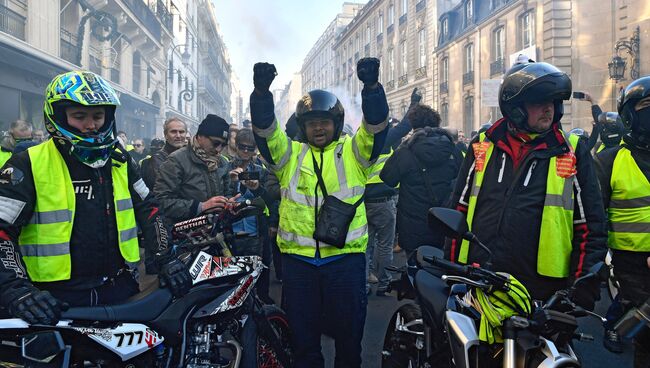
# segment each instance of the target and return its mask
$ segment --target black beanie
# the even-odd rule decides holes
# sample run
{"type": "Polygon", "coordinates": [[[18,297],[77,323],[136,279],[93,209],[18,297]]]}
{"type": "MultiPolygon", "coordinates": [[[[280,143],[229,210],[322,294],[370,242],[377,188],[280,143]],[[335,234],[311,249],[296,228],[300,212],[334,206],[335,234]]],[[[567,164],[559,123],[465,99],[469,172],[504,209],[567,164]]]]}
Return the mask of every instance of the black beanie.
{"type": "Polygon", "coordinates": [[[197,131],[197,135],[200,135],[210,137],[216,137],[226,139],[228,139],[229,125],[224,119],[216,115],[212,114],[208,114],[204,120],[200,124],[197,131]]]}

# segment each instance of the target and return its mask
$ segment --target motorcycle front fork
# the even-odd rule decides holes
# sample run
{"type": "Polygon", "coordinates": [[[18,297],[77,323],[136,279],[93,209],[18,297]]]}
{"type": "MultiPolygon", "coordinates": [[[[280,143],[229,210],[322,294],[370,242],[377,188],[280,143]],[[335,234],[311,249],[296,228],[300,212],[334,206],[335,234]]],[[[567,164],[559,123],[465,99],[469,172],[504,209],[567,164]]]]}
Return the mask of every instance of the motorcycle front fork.
{"type": "Polygon", "coordinates": [[[504,348],[503,353],[503,368],[516,368],[516,328],[514,323],[512,319],[507,319],[503,325],[503,334],[504,340],[503,344],[504,348]]]}

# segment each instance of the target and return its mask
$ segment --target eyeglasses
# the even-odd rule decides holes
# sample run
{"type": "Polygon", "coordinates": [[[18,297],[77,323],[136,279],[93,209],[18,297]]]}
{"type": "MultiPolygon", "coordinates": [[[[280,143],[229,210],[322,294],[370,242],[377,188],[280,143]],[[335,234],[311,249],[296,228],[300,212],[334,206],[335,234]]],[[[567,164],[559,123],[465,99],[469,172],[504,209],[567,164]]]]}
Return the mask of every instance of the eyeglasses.
{"type": "Polygon", "coordinates": [[[251,152],[255,152],[256,148],[255,146],[252,146],[240,144],[236,146],[238,147],[237,148],[242,151],[251,152]]]}
{"type": "Polygon", "coordinates": [[[135,144],[132,146],[137,147],[141,147],[144,145],[140,144],[135,144]]]}
{"type": "Polygon", "coordinates": [[[227,142],[222,140],[218,139],[209,138],[214,147],[217,148],[222,147],[227,145],[227,142]]]}

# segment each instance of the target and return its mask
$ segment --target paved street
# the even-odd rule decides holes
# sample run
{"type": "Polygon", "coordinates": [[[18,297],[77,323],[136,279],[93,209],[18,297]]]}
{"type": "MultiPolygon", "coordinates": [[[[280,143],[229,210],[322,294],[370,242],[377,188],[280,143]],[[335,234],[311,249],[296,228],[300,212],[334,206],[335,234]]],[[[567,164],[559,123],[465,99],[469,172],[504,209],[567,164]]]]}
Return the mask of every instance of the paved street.
{"type": "MultiPolygon", "coordinates": [[[[393,296],[378,297],[373,294],[369,296],[369,300],[363,345],[363,368],[370,368],[381,367],[381,353],[384,336],[389,320],[396,309],[403,303],[408,303],[409,301],[398,302],[393,292],[393,296]]],[[[576,342],[576,349],[583,363],[583,367],[594,368],[608,368],[612,367],[621,368],[632,367],[632,353],[631,346],[627,346],[625,352],[619,355],[610,352],[604,348],[602,344],[603,330],[599,321],[594,318],[581,318],[580,323],[580,332],[590,334],[595,337],[593,342],[576,342]]],[[[323,353],[325,357],[326,367],[333,367],[334,355],[334,343],[332,339],[324,336],[322,340],[323,344],[323,353]]],[[[601,300],[597,305],[596,312],[604,316],[609,304],[609,299],[607,292],[603,289],[601,300]]],[[[276,301],[280,300],[280,284],[273,279],[272,284],[272,295],[276,301]]],[[[396,258],[395,264],[404,264],[403,253],[399,253],[396,258]]]]}

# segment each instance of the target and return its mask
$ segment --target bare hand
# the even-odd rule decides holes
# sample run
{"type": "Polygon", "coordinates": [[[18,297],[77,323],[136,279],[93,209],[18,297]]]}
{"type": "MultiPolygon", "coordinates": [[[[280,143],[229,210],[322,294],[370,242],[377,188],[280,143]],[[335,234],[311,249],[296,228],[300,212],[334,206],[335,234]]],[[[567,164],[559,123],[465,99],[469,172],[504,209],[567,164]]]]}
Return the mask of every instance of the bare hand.
{"type": "Polygon", "coordinates": [[[589,102],[593,104],[593,99],[591,95],[587,92],[584,92],[585,98],[584,96],[584,100],[589,102]]]}
{"type": "Polygon", "coordinates": [[[204,202],[201,202],[201,207],[202,211],[204,211],[212,209],[217,211],[221,211],[225,207],[228,202],[228,199],[222,196],[215,196],[210,198],[204,202]]]}
{"type": "Polygon", "coordinates": [[[244,186],[251,190],[257,190],[260,186],[259,180],[246,180],[241,182],[244,186]]]}
{"type": "Polygon", "coordinates": [[[649,269],[650,267],[650,257],[648,257],[647,260],[647,265],[649,269]]]}
{"type": "Polygon", "coordinates": [[[230,180],[234,182],[239,181],[238,177],[239,173],[243,172],[245,170],[242,168],[236,168],[232,170],[229,173],[230,180]]]}

